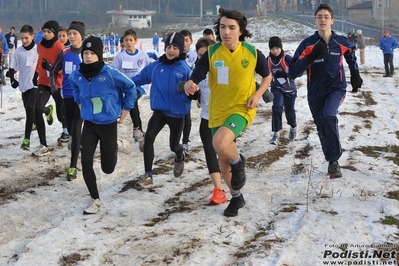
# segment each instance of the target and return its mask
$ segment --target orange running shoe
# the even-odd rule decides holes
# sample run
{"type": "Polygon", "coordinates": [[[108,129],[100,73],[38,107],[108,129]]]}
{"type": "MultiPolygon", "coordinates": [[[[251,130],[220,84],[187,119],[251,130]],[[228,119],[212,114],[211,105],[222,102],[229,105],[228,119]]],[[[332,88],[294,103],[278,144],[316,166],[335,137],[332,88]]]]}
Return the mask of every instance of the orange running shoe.
{"type": "Polygon", "coordinates": [[[223,203],[227,201],[227,199],[226,194],[224,190],[221,190],[217,188],[214,188],[213,191],[213,195],[209,200],[208,202],[210,205],[214,205],[223,203]]]}

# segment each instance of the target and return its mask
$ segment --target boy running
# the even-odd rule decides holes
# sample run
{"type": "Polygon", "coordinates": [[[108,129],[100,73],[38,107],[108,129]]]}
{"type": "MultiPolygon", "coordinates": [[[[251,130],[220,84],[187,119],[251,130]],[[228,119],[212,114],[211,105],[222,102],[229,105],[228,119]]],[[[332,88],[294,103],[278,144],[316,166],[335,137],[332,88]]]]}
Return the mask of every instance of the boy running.
{"type": "Polygon", "coordinates": [[[150,94],[150,101],[153,114],[149,120],[145,137],[143,153],[145,173],[139,177],[139,179],[135,185],[135,189],[153,188],[153,182],[152,169],[154,157],[154,143],[156,137],[165,125],[169,126],[170,132],[169,143],[171,151],[175,153],[174,176],[179,177],[183,174],[184,168],[184,158],[183,149],[179,142],[182,132],[184,116],[188,113],[191,108],[191,100],[184,93],[176,91],[177,86],[179,82],[187,80],[190,74],[190,69],[185,62],[185,56],[183,52],[184,42],[184,35],[174,32],[168,36],[165,42],[165,54],[161,56],[158,60],[145,67],[140,73],[132,78],[137,86],[152,83],[150,94]]]}
{"type": "Polygon", "coordinates": [[[29,151],[30,149],[30,138],[35,118],[35,112],[37,85],[37,74],[35,71],[38,58],[37,47],[34,41],[34,29],[29,25],[23,25],[20,31],[20,36],[22,45],[16,49],[13,55],[13,59],[10,63],[9,73],[11,85],[15,90],[17,86],[22,93],[22,98],[26,114],[25,133],[23,141],[21,145],[21,149],[29,151]],[[19,72],[19,83],[14,77],[14,70],[19,72]]]}
{"type": "MultiPolygon", "coordinates": [[[[139,73],[145,67],[150,64],[151,60],[146,52],[135,47],[137,43],[137,36],[136,32],[132,29],[127,29],[122,37],[125,49],[116,55],[112,64],[118,70],[126,75],[131,78],[139,73]]],[[[144,135],[140,113],[138,105],[138,99],[143,95],[149,90],[149,85],[144,85],[142,86],[137,86],[137,98],[133,109],[131,109],[130,114],[133,124],[133,135],[134,141],[139,143],[139,147],[140,151],[143,151],[144,139],[144,135]]]]}
{"type": "Polygon", "coordinates": [[[67,175],[66,177],[68,181],[76,180],[77,174],[77,164],[80,148],[80,142],[82,126],[82,120],[80,114],[80,110],[73,97],[73,89],[68,79],[70,74],[80,65],[81,61],[82,41],[85,34],[85,24],[80,21],[71,21],[68,31],[68,38],[70,41],[70,45],[63,49],[58,55],[50,71],[50,80],[51,90],[53,91],[57,90],[56,84],[60,71],[62,71],[62,85],[61,90],[64,103],[65,117],[67,128],[71,138],[70,143],[71,157],[67,175]]]}
{"type": "Polygon", "coordinates": [[[294,79],[306,70],[307,74],[307,80],[308,104],[317,128],[318,134],[326,161],[330,162],[327,169],[331,179],[343,177],[338,161],[342,153],[341,144],[339,138],[339,131],[337,115],[339,107],[345,98],[347,86],[343,64],[343,56],[349,67],[351,74],[351,84],[354,91],[361,87],[363,81],[360,76],[355,54],[355,44],[351,43],[346,37],[337,34],[330,29],[334,21],[333,11],[328,4],[323,3],[318,6],[315,12],[315,23],[318,31],[301,42],[294,55],[290,67],[290,77],[294,79]]]}
{"type": "Polygon", "coordinates": [[[96,180],[96,175],[93,168],[94,158],[94,154],[98,144],[100,141],[101,164],[102,171],[107,174],[111,174],[114,170],[117,162],[117,154],[118,148],[122,151],[117,138],[117,124],[122,124],[126,116],[133,107],[136,96],[136,91],[134,83],[126,76],[111,66],[106,64],[103,60],[103,44],[101,39],[93,36],[88,38],[83,42],[81,55],[83,60],[78,69],[72,72],[69,77],[69,81],[73,89],[74,99],[81,109],[81,116],[84,121],[83,129],[81,139],[82,147],[81,151],[83,176],[91,197],[88,205],[82,214],[95,214],[104,206],[100,198],[96,180]]]}
{"type": "Polygon", "coordinates": [[[245,207],[245,201],[240,189],[245,185],[246,179],[245,170],[246,160],[244,156],[238,152],[235,140],[242,131],[252,123],[256,113],[256,108],[259,104],[259,100],[270,85],[272,77],[268,68],[266,59],[262,52],[244,41],[246,37],[251,37],[251,33],[247,29],[247,18],[238,11],[219,8],[219,17],[215,22],[214,30],[217,37],[218,43],[210,47],[197,63],[189,81],[185,84],[184,88],[187,95],[193,94],[199,90],[198,83],[206,78],[209,71],[209,86],[211,93],[209,100],[209,126],[212,130],[213,138],[212,143],[218,155],[223,178],[230,190],[232,197],[229,206],[224,210],[224,215],[229,217],[238,215],[238,209],[245,207]],[[256,91],[255,72],[262,76],[260,87],[256,91]]]}
{"type": "MultiPolygon", "coordinates": [[[[57,21],[51,20],[44,23],[42,28],[43,34],[43,38],[37,45],[37,49],[39,57],[36,67],[36,71],[38,74],[38,91],[37,89],[38,96],[36,104],[35,116],[35,120],[40,141],[41,146],[32,154],[36,156],[45,156],[50,154],[46,138],[46,130],[43,117],[43,112],[46,116],[48,125],[52,125],[54,121],[54,105],[45,106],[52,94],[57,107],[57,118],[62,123],[63,127],[67,131],[63,108],[63,100],[58,89],[53,92],[50,88],[50,84],[49,75],[51,67],[57,56],[65,46],[57,39],[58,35],[59,25],[57,21]]],[[[57,88],[61,88],[62,78],[60,74],[55,83],[57,88]]],[[[67,132],[62,132],[66,134],[67,132]]]]}

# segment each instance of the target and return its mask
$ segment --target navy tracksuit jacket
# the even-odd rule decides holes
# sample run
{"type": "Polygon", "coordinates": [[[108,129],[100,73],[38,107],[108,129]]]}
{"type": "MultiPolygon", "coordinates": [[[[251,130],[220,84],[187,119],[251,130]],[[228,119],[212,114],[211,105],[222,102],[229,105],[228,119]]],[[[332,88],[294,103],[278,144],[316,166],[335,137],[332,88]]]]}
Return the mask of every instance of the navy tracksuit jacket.
{"type": "Polygon", "coordinates": [[[345,97],[347,87],[343,65],[343,59],[344,57],[351,71],[358,69],[355,53],[355,45],[349,41],[346,37],[338,35],[332,31],[332,37],[327,45],[328,53],[320,56],[312,63],[307,57],[311,52],[314,46],[320,42],[325,42],[316,31],[314,34],[308,37],[301,42],[294,55],[290,67],[290,77],[294,79],[306,70],[307,74],[307,82],[308,102],[315,124],[316,124],[324,155],[327,161],[337,161],[340,157],[342,153],[339,137],[338,122],[337,115],[338,109],[345,97]]]}

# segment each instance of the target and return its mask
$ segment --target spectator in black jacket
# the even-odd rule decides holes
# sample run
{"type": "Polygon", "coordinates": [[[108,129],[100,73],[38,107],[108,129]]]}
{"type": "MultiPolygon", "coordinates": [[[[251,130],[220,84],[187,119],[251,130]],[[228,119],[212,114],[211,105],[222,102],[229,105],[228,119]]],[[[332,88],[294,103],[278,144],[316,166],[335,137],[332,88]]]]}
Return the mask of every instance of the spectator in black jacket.
{"type": "Polygon", "coordinates": [[[15,28],[13,27],[11,27],[9,33],[5,34],[5,38],[6,38],[9,49],[8,58],[5,58],[5,68],[8,69],[9,62],[7,61],[11,61],[12,55],[14,51],[15,51],[17,47],[18,39],[15,33],[15,28]]]}

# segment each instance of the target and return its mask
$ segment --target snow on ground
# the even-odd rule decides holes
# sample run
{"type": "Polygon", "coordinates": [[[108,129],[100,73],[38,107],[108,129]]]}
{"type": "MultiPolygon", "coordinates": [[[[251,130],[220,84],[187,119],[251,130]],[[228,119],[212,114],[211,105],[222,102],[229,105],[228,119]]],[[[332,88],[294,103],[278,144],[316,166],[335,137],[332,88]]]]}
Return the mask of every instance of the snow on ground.
{"type": "MultiPolygon", "coordinates": [[[[227,205],[205,206],[212,190],[198,131],[200,110],[193,103],[190,151],[182,178],[173,178],[173,156],[168,147],[169,130],[165,128],[158,136],[155,143],[154,178],[156,188],[150,191],[138,191],[131,188],[132,181],[143,173],[143,157],[133,139],[130,119],[125,120],[125,124],[119,126],[119,136],[130,140],[133,146],[133,154],[119,154],[116,171],[108,176],[100,170],[99,152],[96,156],[95,166],[101,198],[107,208],[95,215],[83,216],[82,212],[88,201],[89,196],[80,171],[76,182],[67,182],[65,178],[69,157],[68,149],[57,147],[56,141],[62,129],[59,122],[47,128],[47,140],[54,150],[49,157],[35,158],[18,147],[22,143],[25,119],[20,93],[7,85],[2,90],[0,145],[0,265],[273,265],[284,266],[343,265],[397,265],[398,240],[399,142],[399,98],[397,73],[394,78],[383,78],[382,54],[377,47],[369,46],[366,50],[366,65],[360,67],[364,86],[354,95],[349,84],[347,98],[340,109],[339,121],[342,144],[344,151],[340,161],[344,177],[332,181],[326,176],[327,164],[324,160],[316,131],[306,101],[306,77],[297,78],[298,96],[296,104],[299,137],[293,144],[287,141],[288,125],[284,125],[282,145],[274,146],[268,143],[271,136],[271,104],[261,103],[255,121],[237,140],[239,149],[247,158],[247,183],[243,190],[247,205],[239,211],[239,217],[226,218],[222,214],[227,205]]],[[[300,39],[315,31],[284,20],[265,21],[250,20],[251,29],[254,33],[257,47],[268,55],[267,39],[274,34],[282,37],[284,49],[293,54],[300,39]]],[[[151,114],[148,97],[143,97],[139,103],[145,125],[151,114]]],[[[37,133],[32,132],[31,147],[39,145],[37,133]]],[[[151,39],[142,39],[143,49],[151,49],[151,39]]],[[[198,39],[201,33],[194,33],[194,40],[198,39]]],[[[397,55],[394,64],[399,65],[397,55]]]]}

